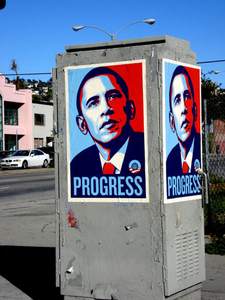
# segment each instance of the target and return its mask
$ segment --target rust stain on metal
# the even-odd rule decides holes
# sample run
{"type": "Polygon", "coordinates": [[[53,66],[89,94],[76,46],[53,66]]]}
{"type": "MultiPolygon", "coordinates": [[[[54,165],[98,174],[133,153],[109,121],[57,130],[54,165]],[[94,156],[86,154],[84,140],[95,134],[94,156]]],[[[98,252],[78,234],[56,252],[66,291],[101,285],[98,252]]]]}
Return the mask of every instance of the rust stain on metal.
{"type": "Polygon", "coordinates": [[[73,228],[79,228],[79,226],[77,218],[76,218],[72,209],[69,209],[67,217],[68,223],[69,226],[73,228]]]}

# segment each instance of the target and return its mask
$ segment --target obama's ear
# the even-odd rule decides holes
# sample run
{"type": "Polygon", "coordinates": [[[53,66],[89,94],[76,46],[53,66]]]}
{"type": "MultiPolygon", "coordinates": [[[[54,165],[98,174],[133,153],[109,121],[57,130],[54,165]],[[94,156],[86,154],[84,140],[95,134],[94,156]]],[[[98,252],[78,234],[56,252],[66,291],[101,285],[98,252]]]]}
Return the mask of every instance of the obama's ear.
{"type": "Polygon", "coordinates": [[[87,124],[83,116],[78,115],[76,118],[76,122],[78,127],[83,134],[86,135],[88,133],[88,129],[87,124]]]}
{"type": "Polygon", "coordinates": [[[133,100],[128,100],[126,107],[126,109],[127,115],[129,120],[133,120],[135,118],[136,112],[136,108],[133,100]]]}
{"type": "Polygon", "coordinates": [[[176,128],[175,130],[175,125],[174,116],[172,112],[169,112],[169,120],[170,126],[173,132],[175,132],[176,128]]]}

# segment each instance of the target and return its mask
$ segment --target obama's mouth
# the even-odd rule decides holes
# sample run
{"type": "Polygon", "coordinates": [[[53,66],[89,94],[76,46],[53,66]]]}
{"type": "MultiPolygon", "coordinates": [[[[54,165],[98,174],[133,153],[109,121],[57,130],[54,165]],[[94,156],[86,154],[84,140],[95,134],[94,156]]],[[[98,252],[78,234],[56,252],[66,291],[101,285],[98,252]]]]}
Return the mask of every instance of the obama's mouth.
{"type": "Polygon", "coordinates": [[[104,128],[105,129],[109,129],[115,126],[116,123],[117,125],[117,121],[113,120],[109,120],[104,122],[103,123],[100,127],[100,130],[104,128]]]}

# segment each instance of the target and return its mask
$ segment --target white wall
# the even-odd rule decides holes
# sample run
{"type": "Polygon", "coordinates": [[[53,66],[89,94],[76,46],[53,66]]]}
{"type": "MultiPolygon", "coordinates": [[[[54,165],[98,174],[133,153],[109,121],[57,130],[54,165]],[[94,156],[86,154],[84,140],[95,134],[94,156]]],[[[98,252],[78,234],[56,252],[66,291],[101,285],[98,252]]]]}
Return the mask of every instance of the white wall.
{"type": "Polygon", "coordinates": [[[52,136],[53,124],[53,105],[46,104],[40,103],[33,103],[33,116],[32,114],[33,122],[33,138],[43,138],[44,140],[44,145],[42,146],[46,146],[46,137],[48,137],[52,136]],[[42,114],[46,117],[44,117],[45,121],[44,122],[44,126],[41,126],[35,125],[34,120],[34,114],[42,114]]]}

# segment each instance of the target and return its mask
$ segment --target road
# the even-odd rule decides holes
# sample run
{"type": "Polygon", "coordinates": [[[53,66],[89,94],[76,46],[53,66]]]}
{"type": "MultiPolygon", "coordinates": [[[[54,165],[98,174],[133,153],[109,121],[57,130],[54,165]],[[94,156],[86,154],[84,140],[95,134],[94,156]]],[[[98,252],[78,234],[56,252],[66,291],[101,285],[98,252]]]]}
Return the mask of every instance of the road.
{"type": "Polygon", "coordinates": [[[35,168],[37,169],[17,170],[8,170],[0,171],[0,199],[1,203],[7,201],[7,203],[16,201],[25,200],[42,200],[54,198],[54,169],[49,168],[45,169],[35,168]]]}
{"type": "Polygon", "coordinates": [[[54,168],[42,169],[15,170],[10,170],[0,171],[0,245],[31,246],[51,247],[55,246],[55,205],[54,182],[54,168]]]}

